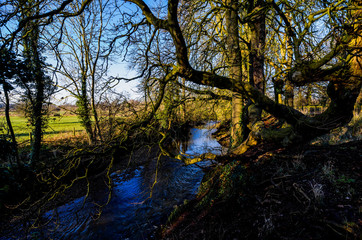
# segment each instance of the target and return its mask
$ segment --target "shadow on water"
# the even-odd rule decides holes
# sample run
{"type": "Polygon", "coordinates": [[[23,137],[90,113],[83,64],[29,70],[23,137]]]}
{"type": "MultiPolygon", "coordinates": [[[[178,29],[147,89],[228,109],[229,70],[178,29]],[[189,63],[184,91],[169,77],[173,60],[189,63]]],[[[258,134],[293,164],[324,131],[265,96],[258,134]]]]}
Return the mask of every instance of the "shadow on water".
{"type": "MultiPolygon", "coordinates": [[[[100,189],[86,197],[79,198],[45,214],[44,218],[52,221],[45,229],[39,229],[31,233],[39,239],[124,239],[152,239],[152,233],[156,230],[158,225],[166,221],[167,217],[176,205],[181,204],[184,200],[194,198],[204,174],[202,168],[209,166],[212,162],[206,161],[193,165],[186,166],[178,160],[167,158],[163,158],[159,160],[155,159],[150,162],[131,171],[116,172],[111,174],[112,184],[110,203],[101,208],[96,204],[106,204],[109,193],[108,188],[100,189]],[[100,216],[96,214],[101,210],[100,216]]],[[[209,129],[211,122],[201,129],[195,128],[190,129],[190,137],[188,141],[177,143],[186,154],[201,154],[207,152],[212,152],[216,154],[221,154],[223,149],[211,135],[214,129],[209,129]]]]}

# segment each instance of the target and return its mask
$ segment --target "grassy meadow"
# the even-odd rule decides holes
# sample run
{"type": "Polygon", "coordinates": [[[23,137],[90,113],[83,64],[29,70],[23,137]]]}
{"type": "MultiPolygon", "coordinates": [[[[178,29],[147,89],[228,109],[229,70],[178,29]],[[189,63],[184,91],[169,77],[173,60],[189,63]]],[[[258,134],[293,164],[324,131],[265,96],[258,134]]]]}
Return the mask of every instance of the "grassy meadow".
{"type": "MultiPolygon", "coordinates": [[[[84,133],[84,129],[81,125],[79,120],[77,116],[71,115],[60,115],[62,116],[50,117],[48,121],[48,126],[45,130],[44,135],[44,141],[55,141],[58,139],[62,139],[85,134],[84,133]]],[[[30,141],[30,136],[31,128],[26,118],[18,115],[12,115],[11,118],[14,130],[18,143],[27,145],[30,141]]],[[[7,134],[6,126],[6,122],[5,118],[2,113],[0,116],[0,134],[7,134]]]]}

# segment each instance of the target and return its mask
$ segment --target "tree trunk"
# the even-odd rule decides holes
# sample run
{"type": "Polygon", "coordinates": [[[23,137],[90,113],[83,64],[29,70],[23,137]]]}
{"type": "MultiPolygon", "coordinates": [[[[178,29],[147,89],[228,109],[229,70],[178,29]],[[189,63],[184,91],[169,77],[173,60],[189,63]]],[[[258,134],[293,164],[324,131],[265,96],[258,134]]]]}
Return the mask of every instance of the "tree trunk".
{"type": "MultiPolygon", "coordinates": [[[[230,7],[226,11],[227,50],[227,60],[229,73],[229,77],[235,82],[242,81],[242,63],[241,52],[239,44],[239,35],[238,28],[239,30],[237,10],[238,2],[237,0],[226,0],[226,5],[230,7]]],[[[232,97],[232,101],[231,142],[231,148],[238,146],[242,140],[243,136],[242,127],[242,118],[243,100],[241,94],[234,91],[232,97]]]]}
{"type": "Polygon", "coordinates": [[[274,91],[274,98],[276,103],[281,104],[282,104],[282,97],[283,87],[284,83],[282,79],[273,79],[273,81],[274,87],[273,85],[274,91]]]}
{"type": "Polygon", "coordinates": [[[306,98],[306,103],[308,106],[312,105],[312,87],[309,83],[307,87],[306,98]]]}
{"type": "Polygon", "coordinates": [[[183,123],[186,122],[187,118],[186,109],[186,90],[184,86],[186,86],[186,82],[185,78],[182,78],[182,86],[183,86],[181,90],[181,100],[182,102],[180,108],[181,106],[181,118],[183,123]]]}
{"type": "MultiPolygon", "coordinates": [[[[31,121],[33,128],[33,132],[34,140],[32,146],[30,159],[32,164],[33,163],[39,160],[40,156],[42,137],[44,124],[43,111],[45,84],[45,76],[43,72],[43,66],[39,51],[39,20],[34,20],[29,22],[23,31],[23,36],[24,56],[28,62],[28,70],[31,75],[34,86],[34,93],[29,95],[31,104],[30,108],[31,121]]],[[[25,8],[22,13],[24,18],[33,16],[34,14],[38,14],[40,10],[38,5],[31,1],[25,1],[24,4],[25,8]]],[[[29,90],[31,88],[28,86],[29,90]]]]}
{"type": "Polygon", "coordinates": [[[91,105],[94,118],[95,123],[94,138],[96,139],[98,134],[99,139],[102,141],[102,134],[100,129],[100,125],[99,121],[98,114],[96,107],[95,100],[94,87],[95,89],[94,81],[92,81],[92,90],[91,105]]]}
{"type": "Polygon", "coordinates": [[[39,160],[40,156],[42,138],[43,134],[43,127],[44,123],[43,114],[44,92],[44,82],[43,75],[40,63],[40,60],[38,56],[38,51],[37,47],[34,46],[33,52],[34,51],[37,58],[36,61],[37,62],[36,67],[36,93],[35,100],[33,108],[33,115],[35,119],[33,135],[34,135],[34,142],[32,148],[32,162],[35,161],[39,160]]]}
{"type": "Polygon", "coordinates": [[[12,145],[15,152],[15,156],[18,166],[20,166],[17,143],[14,131],[12,125],[10,117],[10,102],[8,94],[8,90],[6,84],[7,83],[3,83],[3,87],[5,98],[5,116],[7,124],[10,134],[12,142],[12,145]]]}
{"type": "MultiPolygon", "coordinates": [[[[261,12],[257,13],[256,20],[250,23],[250,43],[251,47],[250,52],[250,67],[251,65],[250,74],[250,83],[254,86],[261,92],[264,94],[265,90],[264,88],[265,83],[264,76],[264,58],[265,60],[264,54],[266,35],[265,17],[265,13],[260,10],[261,12]]],[[[256,11],[258,9],[263,9],[263,1],[257,0],[254,6],[251,7],[252,11],[256,11]]]]}
{"type": "Polygon", "coordinates": [[[85,129],[88,137],[89,139],[89,143],[93,143],[94,141],[94,136],[92,126],[92,120],[91,120],[89,104],[87,93],[87,80],[84,72],[82,73],[81,86],[81,96],[80,94],[77,106],[78,104],[78,113],[81,120],[81,123],[85,129]]]}
{"type": "MultiPolygon", "coordinates": [[[[264,52],[266,36],[265,13],[261,11],[257,15],[254,21],[250,23],[250,48],[249,61],[250,65],[249,74],[249,80],[251,85],[256,87],[263,95],[265,91],[264,66],[264,60],[265,62],[264,52]]],[[[262,111],[258,108],[260,107],[252,105],[248,107],[248,127],[251,131],[253,124],[261,119],[261,115],[262,111]]],[[[253,12],[263,8],[263,0],[252,1],[249,11],[253,12]]]]}
{"type": "Polygon", "coordinates": [[[285,98],[285,105],[290,106],[288,107],[293,107],[294,105],[294,87],[292,83],[288,80],[287,79],[285,86],[285,94],[284,92],[285,98]]]}
{"type": "MultiPolygon", "coordinates": [[[[283,75],[285,80],[285,105],[289,106],[290,107],[294,107],[294,87],[293,83],[289,80],[288,75],[289,74],[285,72],[283,75]]],[[[293,47],[291,43],[288,38],[287,34],[285,34],[286,54],[286,69],[290,69],[292,68],[293,56],[293,47]]],[[[286,17],[289,20],[287,21],[291,21],[291,18],[289,12],[288,14],[287,12],[286,17]]]]}
{"type": "Polygon", "coordinates": [[[5,116],[7,124],[10,134],[12,141],[16,146],[17,143],[16,138],[14,132],[11,121],[10,116],[10,103],[8,93],[8,91],[6,87],[6,85],[4,82],[3,87],[5,98],[5,116]]]}

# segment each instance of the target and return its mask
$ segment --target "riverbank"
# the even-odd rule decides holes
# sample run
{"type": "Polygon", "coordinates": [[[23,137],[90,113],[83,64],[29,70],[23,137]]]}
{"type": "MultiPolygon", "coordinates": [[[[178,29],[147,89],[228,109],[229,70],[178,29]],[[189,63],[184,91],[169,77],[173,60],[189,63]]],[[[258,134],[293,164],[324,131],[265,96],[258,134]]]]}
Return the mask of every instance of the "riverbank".
{"type": "Polygon", "coordinates": [[[250,149],[247,153],[237,158],[230,159],[224,159],[220,165],[208,173],[204,178],[198,194],[195,199],[177,208],[170,218],[168,224],[164,226],[161,234],[163,239],[360,239],[362,226],[361,217],[361,172],[362,140],[338,145],[316,146],[306,145],[288,149],[281,148],[273,151],[263,151],[259,148],[250,149]]]}

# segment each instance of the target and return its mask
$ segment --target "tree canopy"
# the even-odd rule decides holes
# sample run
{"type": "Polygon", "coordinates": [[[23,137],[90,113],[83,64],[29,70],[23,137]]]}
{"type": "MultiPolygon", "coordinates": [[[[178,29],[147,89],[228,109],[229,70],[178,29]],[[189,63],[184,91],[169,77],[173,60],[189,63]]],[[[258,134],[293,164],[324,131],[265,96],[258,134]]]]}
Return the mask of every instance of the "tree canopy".
{"type": "MultiPolygon", "coordinates": [[[[195,86],[208,86],[212,97],[219,96],[220,92],[216,94],[215,89],[225,90],[224,96],[232,101],[232,134],[235,148],[248,138],[249,131],[255,132],[254,137],[259,136],[259,140],[267,140],[271,136],[276,141],[293,143],[307,141],[330,130],[347,123],[351,118],[355,103],[361,88],[361,68],[360,64],[361,44],[361,2],[354,0],[305,2],[301,1],[282,1],[266,0],[239,1],[235,0],[187,1],[170,0],[150,5],[147,1],[137,0],[128,0],[116,2],[112,4],[97,2],[102,11],[98,18],[92,18],[90,13],[97,12],[92,0],[55,2],[43,0],[35,1],[6,1],[1,4],[1,37],[5,46],[11,49],[23,38],[25,45],[30,33],[37,29],[39,43],[32,51],[49,46],[54,49],[65,71],[60,49],[73,51],[83,72],[97,67],[90,65],[91,59],[76,53],[96,51],[96,63],[101,58],[104,66],[108,66],[108,58],[112,52],[120,59],[127,61],[137,69],[140,75],[136,78],[143,79],[144,86],[157,92],[159,100],[163,99],[166,87],[172,85],[179,89],[196,92],[195,86]],[[328,108],[322,113],[315,116],[306,115],[297,110],[294,103],[296,88],[318,87],[328,99],[328,108]],[[287,130],[271,132],[259,127],[261,109],[288,124],[287,130]],[[77,22],[71,18],[79,18],[84,30],[84,41],[77,46],[69,34],[68,26],[77,22]],[[102,34],[103,41],[98,37],[98,49],[89,49],[92,39],[96,39],[97,31],[102,34]],[[68,41],[68,47],[58,47],[65,43],[62,39],[68,41]],[[274,88],[275,99],[270,92],[270,88],[274,88]],[[32,30],[28,27],[37,25],[32,30]],[[52,25],[54,30],[48,30],[52,25]]],[[[86,112],[90,112],[89,99],[78,98],[84,102],[83,107],[86,112]]],[[[82,96],[86,96],[86,87],[84,79],[82,89],[82,96]]],[[[95,106],[94,93],[92,93],[92,105],[95,106]]],[[[90,122],[89,114],[83,122],[90,122]]],[[[86,124],[88,129],[91,134],[91,124],[86,124]]],[[[125,80],[115,76],[112,80],[125,80]]],[[[84,77],[96,77],[87,73],[84,77]]],[[[39,101],[45,101],[44,97],[40,96],[39,101]]],[[[29,51],[30,47],[25,47],[24,52],[29,51]]]]}
{"type": "MultiPolygon", "coordinates": [[[[290,126],[290,133],[297,137],[289,140],[293,142],[309,140],[330,130],[346,123],[351,119],[355,102],[361,87],[360,43],[361,39],[361,6],[359,1],[343,1],[335,2],[317,1],[313,3],[300,2],[268,1],[201,1],[183,2],[170,0],[160,13],[152,11],[144,1],[131,0],[142,12],[141,21],[147,21],[151,29],[167,34],[172,42],[174,62],[159,62],[157,68],[167,67],[168,71],[164,76],[162,81],[169,81],[177,76],[194,83],[227,90],[241,94],[243,98],[251,100],[253,104],[280,119],[284,119],[290,126]],[[263,76],[269,68],[269,78],[285,77],[281,80],[292,86],[299,87],[317,83],[328,83],[327,92],[330,99],[329,107],[321,114],[312,117],[301,113],[291,106],[278,103],[265,95],[263,87],[270,80],[263,76]],[[242,74],[233,74],[233,68],[238,65],[242,73],[242,64],[246,65],[242,74]],[[190,19],[190,23],[180,24],[179,19],[186,21],[190,19]],[[194,59],[205,59],[204,54],[209,58],[203,62],[194,59]],[[231,56],[238,51],[242,56],[231,56]],[[275,48],[276,42],[281,48],[275,48]],[[187,13],[187,20],[182,17],[187,13]],[[202,51],[204,46],[207,51],[202,51]],[[195,46],[200,46],[202,50],[195,46]]],[[[147,60],[147,49],[145,55],[147,60]]],[[[283,133],[282,138],[286,137],[283,133]]]]}

